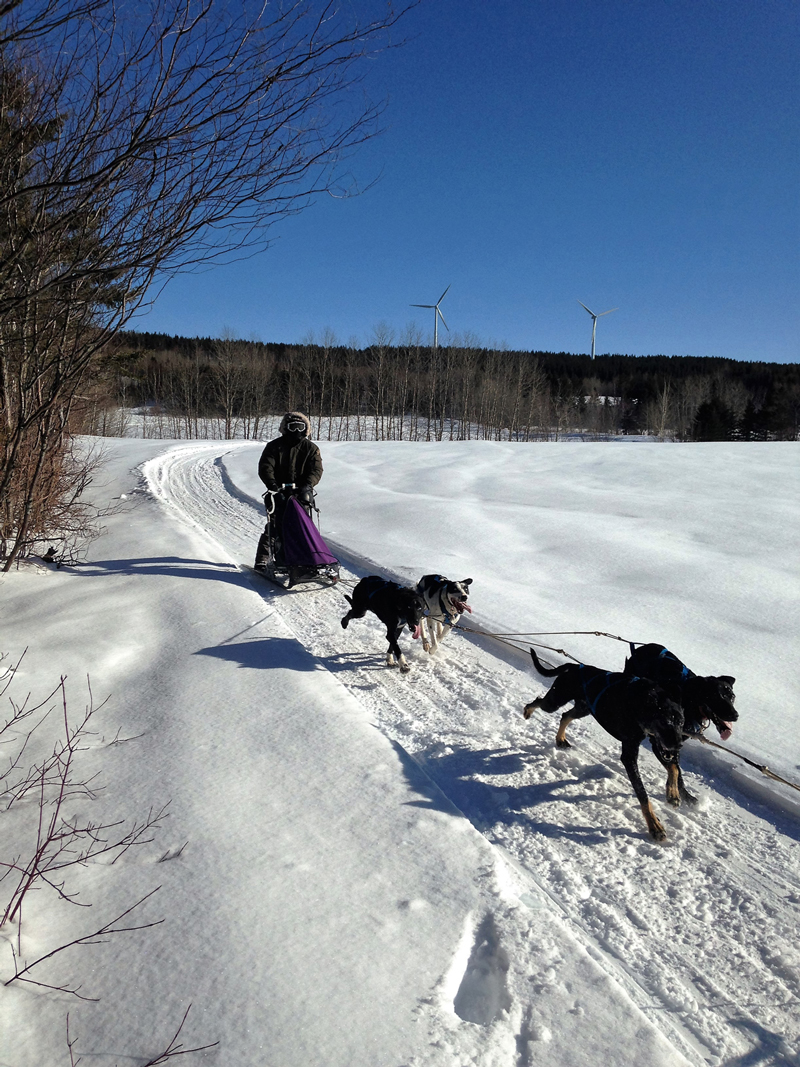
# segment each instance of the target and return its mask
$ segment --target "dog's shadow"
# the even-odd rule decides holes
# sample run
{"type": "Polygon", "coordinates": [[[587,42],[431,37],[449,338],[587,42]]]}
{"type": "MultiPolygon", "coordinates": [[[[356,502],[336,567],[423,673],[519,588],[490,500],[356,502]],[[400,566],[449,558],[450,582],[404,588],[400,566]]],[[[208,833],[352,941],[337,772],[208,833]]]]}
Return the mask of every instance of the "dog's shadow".
{"type": "Polygon", "coordinates": [[[521,785],[496,780],[507,776],[511,778],[525,773],[528,762],[525,755],[540,756],[548,750],[531,748],[516,751],[460,748],[442,753],[438,745],[428,751],[417,754],[415,758],[443,792],[481,833],[497,823],[523,826],[550,838],[568,838],[586,845],[606,844],[609,836],[629,836],[630,831],[574,822],[565,825],[563,817],[549,822],[544,816],[548,804],[590,805],[597,799],[594,793],[575,791],[585,783],[607,775],[605,770],[589,764],[578,775],[565,776],[549,782],[527,782],[521,785]],[[496,781],[486,781],[490,777],[496,781]]]}
{"type": "Polygon", "coordinates": [[[750,1033],[757,1043],[749,1051],[733,1059],[726,1060],[723,1067],[782,1067],[798,1067],[800,1061],[787,1046],[785,1039],[781,1034],[768,1030],[752,1020],[744,1018],[733,1018],[730,1022],[738,1029],[750,1033]]]}
{"type": "Polygon", "coordinates": [[[242,669],[266,670],[280,668],[296,671],[311,672],[320,670],[319,660],[315,657],[294,638],[271,637],[252,640],[239,641],[198,649],[193,655],[208,656],[235,663],[242,669]]]}
{"type": "Polygon", "coordinates": [[[333,674],[353,671],[357,669],[363,671],[384,673],[386,669],[385,658],[370,652],[343,652],[330,655],[323,655],[318,657],[318,662],[333,674]]]}

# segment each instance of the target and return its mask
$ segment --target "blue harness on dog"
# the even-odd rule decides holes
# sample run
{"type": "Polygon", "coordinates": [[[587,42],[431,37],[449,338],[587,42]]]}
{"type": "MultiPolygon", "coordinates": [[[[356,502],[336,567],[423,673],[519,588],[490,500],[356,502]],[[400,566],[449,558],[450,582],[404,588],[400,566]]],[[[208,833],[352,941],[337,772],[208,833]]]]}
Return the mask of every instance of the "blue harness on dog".
{"type": "Polygon", "coordinates": [[[376,586],[368,595],[368,599],[371,599],[374,595],[388,586],[393,586],[397,588],[401,588],[396,583],[383,579],[381,584],[376,586]]]}
{"type": "Polygon", "coordinates": [[[639,679],[634,676],[622,676],[613,672],[605,672],[601,675],[596,674],[596,668],[578,664],[580,672],[591,671],[590,676],[585,679],[580,679],[584,697],[593,717],[596,717],[597,706],[607,691],[617,685],[639,679]]]}
{"type": "Polygon", "coordinates": [[[680,667],[681,671],[681,678],[684,679],[695,677],[694,673],[687,667],[672,653],[665,647],[663,647],[659,655],[659,659],[664,659],[675,666],[680,667]]]}
{"type": "MultiPolygon", "coordinates": [[[[695,677],[695,674],[687,667],[672,653],[666,647],[662,646],[657,659],[663,659],[668,663],[674,672],[676,679],[679,675],[680,680],[684,680],[695,677]]],[[[636,644],[631,642],[629,645],[632,655],[636,649],[636,644]]]]}

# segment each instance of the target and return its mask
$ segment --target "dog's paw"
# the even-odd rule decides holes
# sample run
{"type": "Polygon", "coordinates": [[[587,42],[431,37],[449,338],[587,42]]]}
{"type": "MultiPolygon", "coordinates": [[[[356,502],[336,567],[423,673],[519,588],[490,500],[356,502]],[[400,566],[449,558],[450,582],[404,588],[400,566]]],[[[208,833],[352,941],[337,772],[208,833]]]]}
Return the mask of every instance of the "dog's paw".
{"type": "Polygon", "coordinates": [[[568,749],[572,747],[571,743],[565,738],[563,739],[556,739],[556,747],[560,749],[568,749]]]}
{"type": "Polygon", "coordinates": [[[530,718],[536,706],[534,703],[529,703],[523,710],[523,715],[526,720],[530,718]]]}
{"type": "Polygon", "coordinates": [[[410,665],[407,663],[400,664],[400,669],[401,673],[408,673],[411,669],[410,665]]]}
{"type": "Polygon", "coordinates": [[[660,821],[654,817],[648,827],[650,835],[653,840],[661,842],[667,839],[666,831],[660,821]]]}

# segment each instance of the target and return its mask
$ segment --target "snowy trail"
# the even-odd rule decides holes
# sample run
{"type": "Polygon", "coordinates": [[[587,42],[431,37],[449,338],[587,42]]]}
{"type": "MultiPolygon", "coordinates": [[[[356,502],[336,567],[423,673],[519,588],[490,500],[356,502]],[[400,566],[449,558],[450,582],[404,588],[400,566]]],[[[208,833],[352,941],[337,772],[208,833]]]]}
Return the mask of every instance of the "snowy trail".
{"type": "MultiPolygon", "coordinates": [[[[688,788],[702,797],[696,811],[669,809],[663,801],[663,775],[648,751],[642,755],[643,776],[670,837],[665,846],[647,839],[639,810],[611,740],[590,721],[572,726],[573,749],[559,752],[552,746],[557,722],[544,714],[525,723],[520,707],[543,687],[532,671],[476,641],[456,633],[435,658],[411,648],[412,673],[406,677],[383,667],[383,628],[370,616],[342,632],[339,621],[346,607],[339,589],[280,591],[253,577],[253,585],[308,650],[361,703],[381,730],[416,761],[449,799],[529,883],[531,911],[557,914],[600,967],[689,1061],[696,1064],[796,1064],[800,1041],[800,949],[796,940],[800,912],[800,826],[780,805],[759,804],[740,790],[726,765],[687,745],[684,758],[688,788]]],[[[263,522],[260,503],[236,486],[225,465],[231,444],[176,446],[144,465],[149,490],[182,519],[214,540],[230,561],[249,565],[263,522]]],[[[375,568],[352,560],[341,570],[344,586],[375,568]]],[[[536,980],[540,992],[554,979],[546,966],[536,980]]],[[[401,638],[409,656],[410,637],[401,638]]]]}

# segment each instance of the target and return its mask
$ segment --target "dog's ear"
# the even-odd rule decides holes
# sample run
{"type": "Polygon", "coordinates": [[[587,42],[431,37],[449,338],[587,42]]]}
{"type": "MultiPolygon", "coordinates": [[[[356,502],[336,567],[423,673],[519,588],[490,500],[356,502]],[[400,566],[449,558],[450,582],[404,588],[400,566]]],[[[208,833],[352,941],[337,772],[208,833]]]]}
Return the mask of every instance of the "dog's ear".
{"type": "Polygon", "coordinates": [[[735,678],[730,676],[720,676],[720,681],[725,683],[732,687],[735,683],[735,678]]]}
{"type": "Polygon", "coordinates": [[[465,578],[467,579],[463,579],[461,584],[468,586],[473,583],[473,579],[471,578],[465,578]]]}

